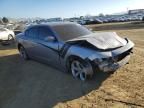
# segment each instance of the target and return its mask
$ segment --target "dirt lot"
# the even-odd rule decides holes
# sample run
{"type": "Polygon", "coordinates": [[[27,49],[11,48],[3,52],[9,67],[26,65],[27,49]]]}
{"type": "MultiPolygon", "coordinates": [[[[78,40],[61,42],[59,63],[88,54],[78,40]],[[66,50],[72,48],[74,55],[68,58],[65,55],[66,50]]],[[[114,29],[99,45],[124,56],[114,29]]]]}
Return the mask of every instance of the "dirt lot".
{"type": "MultiPolygon", "coordinates": [[[[78,80],[73,79],[71,75],[63,72],[61,72],[46,65],[33,61],[24,61],[20,58],[16,49],[14,45],[10,46],[0,46],[0,108],[49,108],[53,107],[60,108],[116,108],[139,108],[144,107],[144,51],[144,26],[139,27],[139,25],[135,25],[138,27],[128,29],[120,28],[115,29],[109,25],[108,30],[111,31],[116,31],[119,35],[124,37],[128,37],[135,42],[136,46],[134,50],[134,54],[132,56],[129,64],[123,67],[117,71],[113,74],[99,73],[101,72],[97,73],[92,80],[86,82],[82,82],[78,80]]],[[[107,29],[107,25],[94,25],[90,26],[95,30],[99,30],[104,31],[107,29]]]]}

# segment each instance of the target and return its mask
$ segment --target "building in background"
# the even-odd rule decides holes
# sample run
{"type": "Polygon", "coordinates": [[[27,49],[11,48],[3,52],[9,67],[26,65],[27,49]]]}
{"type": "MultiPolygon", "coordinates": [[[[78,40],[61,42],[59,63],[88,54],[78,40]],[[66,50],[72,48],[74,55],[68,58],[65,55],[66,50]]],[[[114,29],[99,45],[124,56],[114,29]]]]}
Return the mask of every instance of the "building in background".
{"type": "Polygon", "coordinates": [[[144,14],[144,9],[136,9],[134,10],[129,10],[128,14],[144,14]]]}

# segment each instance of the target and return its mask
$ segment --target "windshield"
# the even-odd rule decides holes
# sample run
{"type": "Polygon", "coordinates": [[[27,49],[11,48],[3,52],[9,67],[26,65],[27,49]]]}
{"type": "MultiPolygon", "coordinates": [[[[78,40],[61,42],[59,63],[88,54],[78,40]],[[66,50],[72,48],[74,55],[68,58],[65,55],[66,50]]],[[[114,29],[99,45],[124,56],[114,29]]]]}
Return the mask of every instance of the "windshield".
{"type": "Polygon", "coordinates": [[[62,25],[56,25],[52,27],[55,32],[59,35],[60,39],[63,39],[61,40],[65,41],[76,38],[82,36],[91,34],[92,32],[86,28],[78,24],[64,24],[62,25]]]}

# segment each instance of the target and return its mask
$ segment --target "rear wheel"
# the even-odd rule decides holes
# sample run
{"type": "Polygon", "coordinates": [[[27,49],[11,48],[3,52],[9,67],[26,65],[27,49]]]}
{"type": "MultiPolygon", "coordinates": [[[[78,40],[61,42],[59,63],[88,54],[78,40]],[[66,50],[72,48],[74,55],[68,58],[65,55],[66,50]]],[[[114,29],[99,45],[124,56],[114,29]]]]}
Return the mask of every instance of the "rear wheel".
{"type": "Polygon", "coordinates": [[[19,49],[20,55],[24,60],[28,60],[29,59],[27,54],[23,46],[20,46],[19,49]]]}
{"type": "Polygon", "coordinates": [[[77,78],[83,81],[87,80],[88,78],[92,77],[93,73],[92,67],[91,64],[86,61],[85,61],[81,59],[73,59],[70,63],[70,69],[72,74],[74,78],[77,78]]]}

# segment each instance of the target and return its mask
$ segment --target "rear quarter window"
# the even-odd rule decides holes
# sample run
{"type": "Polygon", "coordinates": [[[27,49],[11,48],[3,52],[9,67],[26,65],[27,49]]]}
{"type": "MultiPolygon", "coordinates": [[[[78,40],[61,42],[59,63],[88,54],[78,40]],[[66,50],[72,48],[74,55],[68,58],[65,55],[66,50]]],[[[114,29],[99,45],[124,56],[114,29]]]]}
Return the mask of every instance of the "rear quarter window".
{"type": "Polygon", "coordinates": [[[31,28],[27,30],[26,29],[25,35],[26,37],[31,38],[38,38],[38,33],[39,35],[38,30],[38,28],[36,26],[35,28],[31,28]]]}

